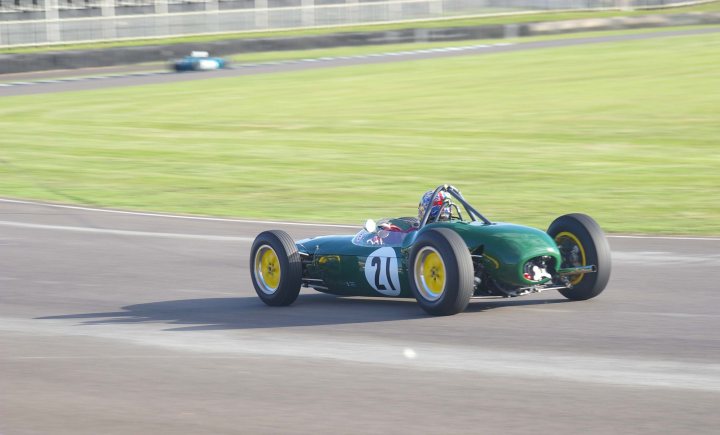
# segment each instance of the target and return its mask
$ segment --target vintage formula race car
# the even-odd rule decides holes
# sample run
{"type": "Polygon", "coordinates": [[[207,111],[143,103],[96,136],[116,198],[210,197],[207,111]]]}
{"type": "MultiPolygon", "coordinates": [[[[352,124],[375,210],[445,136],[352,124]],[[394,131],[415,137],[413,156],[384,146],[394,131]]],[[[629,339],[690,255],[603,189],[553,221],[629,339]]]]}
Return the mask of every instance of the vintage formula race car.
{"type": "Polygon", "coordinates": [[[436,203],[442,199],[442,207],[449,213],[432,217],[430,207],[418,219],[402,218],[376,223],[370,219],[357,235],[325,236],[295,241],[286,233],[278,230],[265,231],[257,236],[251,248],[250,259],[251,280],[258,295],[266,304],[273,306],[289,305],[295,301],[302,287],[310,287],[321,292],[344,296],[359,296],[415,298],[423,310],[434,315],[451,315],[464,311],[472,297],[515,297],[554,289],[570,300],[586,300],[601,294],[609,280],[611,269],[610,248],[602,230],[592,218],[584,214],[567,214],[554,220],[546,232],[525,226],[490,221],[469,204],[454,186],[441,185],[432,192],[432,201],[436,203]]]}
{"type": "Polygon", "coordinates": [[[193,51],[190,55],[173,61],[171,65],[174,70],[178,72],[191,71],[201,71],[222,69],[228,67],[229,63],[225,59],[218,57],[210,57],[208,52],[202,51],[193,51]]]}

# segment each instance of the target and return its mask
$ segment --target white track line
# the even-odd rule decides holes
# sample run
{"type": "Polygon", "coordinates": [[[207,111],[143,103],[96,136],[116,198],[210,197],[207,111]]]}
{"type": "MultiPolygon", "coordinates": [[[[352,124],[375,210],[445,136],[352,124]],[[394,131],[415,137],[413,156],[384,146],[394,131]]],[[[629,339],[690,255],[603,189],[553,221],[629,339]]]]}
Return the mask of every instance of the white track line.
{"type": "Polygon", "coordinates": [[[671,236],[654,236],[632,235],[606,235],[610,238],[627,239],[643,239],[666,240],[681,240],[704,241],[709,241],[720,242],[720,238],[706,237],[693,237],[671,236]]]}
{"type": "Polygon", "coordinates": [[[21,204],[50,207],[86,211],[109,213],[153,217],[204,221],[248,223],[284,225],[299,226],[324,227],[343,228],[360,228],[360,225],[314,224],[316,223],[291,222],[287,222],[264,220],[253,220],[196,216],[172,215],[173,214],[153,213],[128,211],[86,207],[46,203],[29,201],[6,199],[0,198],[0,202],[21,204]]]}
{"type": "MultiPolygon", "coordinates": [[[[189,216],[157,213],[139,212],[66,205],[0,198],[0,203],[10,203],[49,207],[86,211],[152,217],[189,220],[208,221],[242,223],[295,226],[321,227],[336,228],[359,229],[361,225],[349,225],[314,223],[296,222],[287,222],[267,220],[254,220],[210,217],[202,216],[189,216]]],[[[720,242],[720,238],[716,237],[699,237],[665,236],[629,235],[607,235],[608,238],[627,239],[672,240],[705,241],[720,242]]],[[[9,225],[8,221],[2,225],[9,225]]],[[[68,228],[80,228],[78,227],[65,227],[68,228]]]]}
{"type": "Polygon", "coordinates": [[[204,240],[221,241],[229,241],[252,242],[255,238],[247,237],[219,236],[215,235],[203,235],[156,232],[122,230],[98,228],[80,227],[34,224],[5,221],[0,221],[0,226],[46,230],[55,230],[118,235],[124,236],[156,237],[186,239],[204,240]]]}

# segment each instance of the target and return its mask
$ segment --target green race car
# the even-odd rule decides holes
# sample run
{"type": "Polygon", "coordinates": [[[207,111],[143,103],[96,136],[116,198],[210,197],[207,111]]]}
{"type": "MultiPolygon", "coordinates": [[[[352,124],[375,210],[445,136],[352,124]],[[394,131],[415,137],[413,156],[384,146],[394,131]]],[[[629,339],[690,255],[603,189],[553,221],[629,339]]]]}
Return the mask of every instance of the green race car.
{"type": "Polygon", "coordinates": [[[358,296],[415,298],[423,310],[434,315],[451,315],[464,311],[472,297],[515,297],[555,289],[570,300],[586,300],[599,295],[607,285],[611,269],[610,249],[602,230],[592,218],[583,214],[567,214],[554,220],[546,232],[525,226],[490,221],[469,204],[454,186],[443,185],[426,193],[421,202],[418,218],[387,219],[377,222],[368,220],[363,229],[354,236],[325,236],[295,241],[285,232],[277,230],[265,231],[257,236],[252,246],[250,256],[251,279],[258,296],[269,306],[284,306],[293,303],[302,287],[310,287],[321,292],[344,296],[358,296]]]}

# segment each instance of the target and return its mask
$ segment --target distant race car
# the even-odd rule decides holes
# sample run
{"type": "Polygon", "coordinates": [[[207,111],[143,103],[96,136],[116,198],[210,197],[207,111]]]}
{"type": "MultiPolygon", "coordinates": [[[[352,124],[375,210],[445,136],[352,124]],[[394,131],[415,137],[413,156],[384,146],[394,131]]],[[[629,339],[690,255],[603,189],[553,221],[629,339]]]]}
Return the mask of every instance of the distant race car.
{"type": "Polygon", "coordinates": [[[172,65],[175,71],[179,72],[190,71],[216,70],[225,68],[230,65],[225,59],[218,57],[210,57],[208,52],[200,51],[193,51],[189,56],[173,61],[172,65]]]}
{"type": "Polygon", "coordinates": [[[295,301],[302,286],[339,296],[357,296],[415,298],[423,310],[434,315],[451,315],[464,311],[472,297],[514,297],[551,290],[556,290],[570,300],[586,300],[599,295],[607,285],[611,270],[611,256],[608,243],[599,225],[586,214],[571,214],[560,216],[551,223],[547,232],[524,226],[489,221],[467,202],[454,186],[443,185],[426,194],[432,207],[421,208],[419,217],[391,219],[375,222],[369,219],[363,229],[354,236],[325,236],[295,241],[286,233],[278,230],[264,231],[255,238],[250,255],[251,278],[258,296],[267,304],[273,306],[289,305],[295,301]]]}

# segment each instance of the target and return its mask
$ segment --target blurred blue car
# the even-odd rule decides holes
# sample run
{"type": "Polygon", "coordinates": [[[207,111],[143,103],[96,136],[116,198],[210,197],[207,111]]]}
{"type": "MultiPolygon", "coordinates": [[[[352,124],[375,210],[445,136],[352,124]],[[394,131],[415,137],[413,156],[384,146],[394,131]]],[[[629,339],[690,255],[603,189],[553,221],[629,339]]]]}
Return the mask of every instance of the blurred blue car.
{"type": "Polygon", "coordinates": [[[229,64],[225,59],[218,57],[210,57],[208,52],[200,51],[194,51],[188,56],[174,61],[172,65],[175,71],[179,72],[190,71],[195,71],[214,70],[226,68],[229,64]]]}

